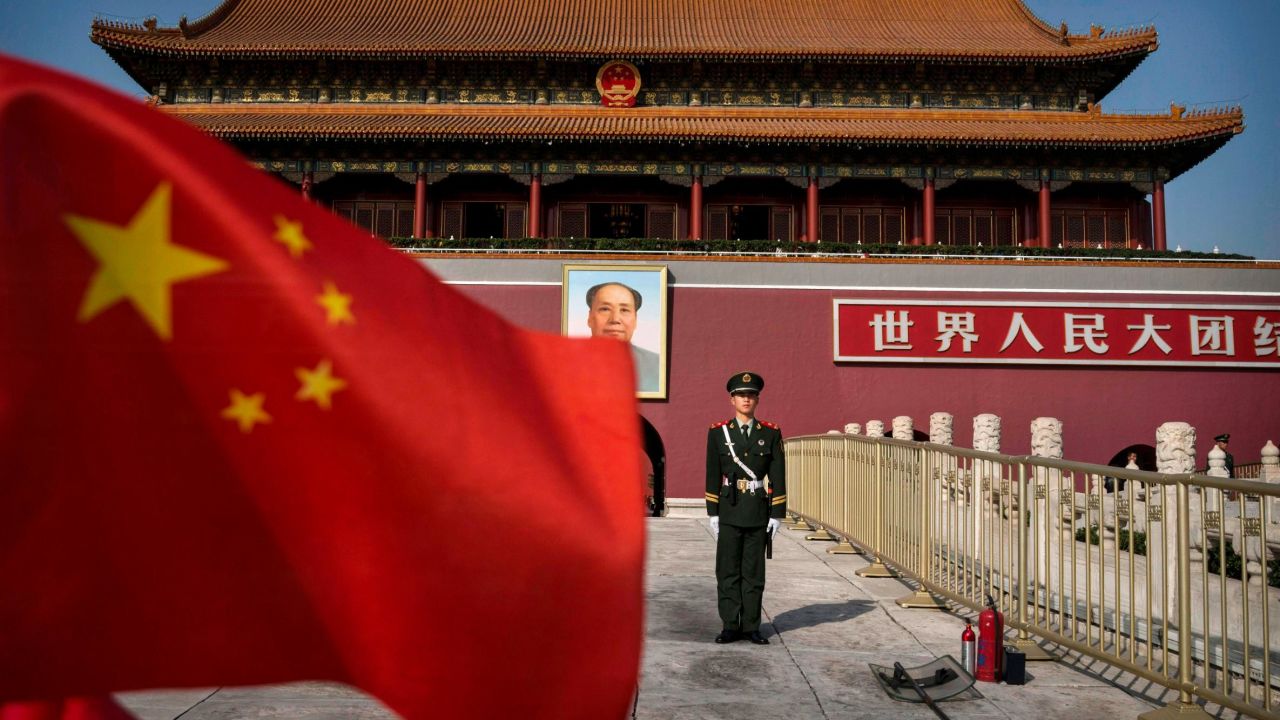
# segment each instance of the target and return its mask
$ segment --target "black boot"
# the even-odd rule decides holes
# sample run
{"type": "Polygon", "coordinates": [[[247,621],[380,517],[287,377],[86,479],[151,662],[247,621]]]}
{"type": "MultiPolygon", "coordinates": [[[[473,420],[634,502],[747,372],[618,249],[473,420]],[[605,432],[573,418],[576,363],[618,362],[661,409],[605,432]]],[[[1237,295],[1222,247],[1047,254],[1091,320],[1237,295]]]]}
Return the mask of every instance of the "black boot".
{"type": "Polygon", "coordinates": [[[715,639],[715,644],[724,644],[736,642],[740,637],[739,631],[727,629],[724,629],[715,639]]]}

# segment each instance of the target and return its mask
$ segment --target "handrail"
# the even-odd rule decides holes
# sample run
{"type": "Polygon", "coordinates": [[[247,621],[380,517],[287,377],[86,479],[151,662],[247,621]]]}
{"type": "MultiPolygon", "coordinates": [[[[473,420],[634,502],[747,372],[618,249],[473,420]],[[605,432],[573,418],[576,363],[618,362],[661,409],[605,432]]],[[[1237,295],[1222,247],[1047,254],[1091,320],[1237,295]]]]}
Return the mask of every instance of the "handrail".
{"type": "Polygon", "coordinates": [[[892,575],[895,571],[919,584],[920,590],[898,602],[908,607],[937,606],[944,599],[977,610],[989,593],[1018,635],[1015,645],[1038,651],[1032,635],[1105,662],[1179,693],[1172,710],[1198,712],[1197,703],[1208,702],[1257,718],[1277,717],[1274,697],[1280,689],[1280,631],[1269,619],[1280,610],[1280,590],[1269,587],[1266,568],[1269,553],[1280,551],[1280,485],[1191,474],[1158,473],[1034,456],[1014,456],[930,443],[839,434],[787,438],[789,511],[800,522],[826,531],[809,537],[838,536],[870,555],[873,563],[859,574],[892,575]],[[1118,489],[1106,493],[1103,478],[1114,478],[1118,489]]]}

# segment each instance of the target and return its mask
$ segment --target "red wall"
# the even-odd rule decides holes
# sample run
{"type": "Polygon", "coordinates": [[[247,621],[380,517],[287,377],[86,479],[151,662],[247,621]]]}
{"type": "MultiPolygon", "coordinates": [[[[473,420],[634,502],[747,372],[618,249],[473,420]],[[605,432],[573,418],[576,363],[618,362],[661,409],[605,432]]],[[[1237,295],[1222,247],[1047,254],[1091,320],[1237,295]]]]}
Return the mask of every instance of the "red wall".
{"type": "MultiPolygon", "coordinates": [[[[1230,431],[1236,463],[1257,462],[1261,446],[1269,439],[1280,442],[1280,372],[1236,369],[1166,369],[964,365],[940,366],[837,364],[832,361],[832,302],[833,298],[904,297],[904,293],[675,287],[671,299],[669,400],[641,402],[641,411],[663,436],[668,454],[668,497],[701,497],[704,478],[706,428],[732,415],[724,384],[731,374],[748,369],[766,378],[758,417],[780,424],[786,436],[820,433],[877,418],[890,429],[893,416],[910,415],[917,429],[927,433],[929,414],[942,410],[955,415],[955,445],[972,446],[972,416],[987,411],[1002,416],[1002,451],[1012,454],[1029,454],[1030,421],[1037,416],[1054,416],[1064,421],[1064,451],[1067,459],[1105,464],[1124,447],[1137,443],[1154,444],[1155,428],[1164,421],[1186,421],[1197,429],[1197,461],[1202,466],[1214,435],[1230,431]]],[[[559,333],[561,288],[548,286],[456,286],[522,327],[559,333]]],[[[1133,302],[1172,301],[1157,295],[1108,297],[1095,294],[1075,300],[1133,302]]],[[[1258,304],[1258,297],[1196,297],[1195,303],[1258,304]]],[[[1042,298],[1019,294],[1019,300],[1044,299],[1071,302],[1072,296],[1055,293],[1042,298]]],[[[1008,299],[1012,296],[990,293],[981,299],[1008,299]]]]}

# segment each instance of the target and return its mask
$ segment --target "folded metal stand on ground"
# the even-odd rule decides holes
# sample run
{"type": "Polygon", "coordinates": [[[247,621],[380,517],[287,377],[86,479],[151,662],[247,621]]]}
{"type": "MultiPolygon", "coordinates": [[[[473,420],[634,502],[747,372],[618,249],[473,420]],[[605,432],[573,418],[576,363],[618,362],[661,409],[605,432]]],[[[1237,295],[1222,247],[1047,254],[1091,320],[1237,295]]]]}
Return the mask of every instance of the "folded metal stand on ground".
{"type": "Polygon", "coordinates": [[[947,719],[947,715],[934,703],[970,691],[970,697],[982,697],[973,687],[975,680],[949,654],[924,665],[907,669],[897,662],[891,667],[869,664],[874,676],[888,695],[893,699],[909,702],[924,702],[941,718],[947,719]]]}

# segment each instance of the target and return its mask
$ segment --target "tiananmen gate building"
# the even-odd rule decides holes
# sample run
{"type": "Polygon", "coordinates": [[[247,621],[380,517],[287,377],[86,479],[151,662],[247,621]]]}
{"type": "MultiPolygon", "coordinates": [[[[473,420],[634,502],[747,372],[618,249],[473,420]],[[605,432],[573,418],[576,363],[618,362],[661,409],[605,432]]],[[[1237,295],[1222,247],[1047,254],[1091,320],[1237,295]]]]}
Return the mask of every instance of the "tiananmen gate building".
{"type": "Polygon", "coordinates": [[[1274,266],[914,259],[633,256],[460,255],[449,251],[452,239],[586,238],[1054,248],[1166,249],[1164,185],[1208,158],[1245,127],[1240,108],[1115,115],[1104,110],[1104,98],[1158,46],[1154,27],[1078,32],[1043,22],[1020,0],[823,0],[818,2],[566,0],[225,0],[204,17],[172,27],[96,20],[91,35],[162,110],[238,147],[250,161],[376,235],[424,240],[423,261],[446,280],[521,325],[556,332],[569,327],[566,263],[661,266],[664,297],[652,323],[661,324],[662,389],[642,401],[656,467],[665,464],[670,497],[698,498],[707,425],[731,413],[721,388],[730,373],[748,368],[768,379],[760,413],[792,436],[907,414],[924,430],[933,411],[954,412],[957,444],[966,444],[970,416],[992,411],[1006,420],[1006,452],[1027,452],[1027,422],[1040,415],[1064,420],[1068,458],[1105,463],[1126,446],[1151,443],[1160,422],[1183,419],[1198,427],[1205,452],[1213,434],[1231,431],[1245,460],[1276,434],[1280,377],[1280,286],[1274,266]]]}

